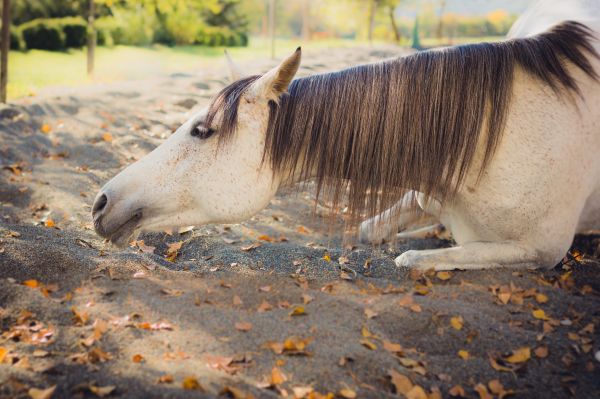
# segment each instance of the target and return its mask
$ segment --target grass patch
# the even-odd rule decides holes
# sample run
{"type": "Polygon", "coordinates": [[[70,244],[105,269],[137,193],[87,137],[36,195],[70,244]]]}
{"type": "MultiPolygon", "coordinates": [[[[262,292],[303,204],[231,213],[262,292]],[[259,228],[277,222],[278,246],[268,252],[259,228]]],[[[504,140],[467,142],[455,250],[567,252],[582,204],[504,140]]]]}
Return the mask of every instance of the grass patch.
{"type": "MultiPolygon", "coordinates": [[[[36,50],[25,52],[11,51],[9,58],[9,73],[8,94],[9,100],[27,96],[34,96],[40,90],[47,87],[58,86],[74,87],[94,83],[106,83],[118,81],[148,79],[177,72],[194,73],[215,62],[223,62],[223,48],[215,47],[189,46],[170,47],[160,46],[140,47],[116,46],[111,48],[105,47],[98,47],[96,54],[95,80],[89,79],[86,74],[86,50],[71,50],[67,52],[55,52],[36,50]]],[[[270,57],[270,42],[263,38],[252,38],[249,47],[228,49],[236,61],[257,60],[270,57]]],[[[304,49],[316,50],[337,47],[354,47],[368,44],[364,42],[338,39],[314,41],[304,44],[304,49]]],[[[276,54],[278,58],[290,53],[300,44],[301,40],[280,39],[276,41],[276,54]]],[[[437,43],[423,40],[423,45],[432,46],[437,43]]],[[[455,39],[453,43],[463,43],[465,40],[455,39]]]]}

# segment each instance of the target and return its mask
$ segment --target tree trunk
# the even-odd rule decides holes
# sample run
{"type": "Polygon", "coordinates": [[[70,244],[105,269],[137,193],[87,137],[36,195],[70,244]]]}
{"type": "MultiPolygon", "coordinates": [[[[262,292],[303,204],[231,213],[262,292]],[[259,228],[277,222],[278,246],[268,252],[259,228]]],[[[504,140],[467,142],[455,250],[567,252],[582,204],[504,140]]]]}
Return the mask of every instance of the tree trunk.
{"type": "Polygon", "coordinates": [[[310,0],[303,0],[302,7],[302,41],[306,41],[310,40],[310,0]]]}
{"type": "Polygon", "coordinates": [[[270,44],[271,58],[274,59],[275,57],[275,34],[276,14],[275,10],[276,4],[276,0],[269,0],[269,28],[270,44]]]}
{"type": "Polygon", "coordinates": [[[87,35],[87,70],[88,76],[93,77],[94,71],[94,64],[95,52],[97,37],[95,28],[94,24],[95,18],[95,0],[89,0],[88,20],[87,35]]]}
{"type": "Polygon", "coordinates": [[[389,10],[389,14],[391,26],[397,43],[400,43],[401,39],[401,35],[399,30],[398,29],[396,21],[394,11],[395,13],[395,7],[390,5],[389,10]]]}
{"type": "Polygon", "coordinates": [[[374,27],[375,23],[376,5],[377,0],[372,0],[370,1],[369,14],[368,36],[368,40],[372,45],[374,27]]]}
{"type": "Polygon", "coordinates": [[[0,62],[0,101],[5,104],[7,100],[8,65],[8,58],[10,47],[10,0],[3,0],[2,4],[3,4],[1,35],[0,62]]]}
{"type": "Polygon", "coordinates": [[[446,4],[446,0],[441,0],[440,5],[439,21],[438,23],[436,35],[438,39],[442,39],[443,35],[443,17],[445,10],[446,4]]]}

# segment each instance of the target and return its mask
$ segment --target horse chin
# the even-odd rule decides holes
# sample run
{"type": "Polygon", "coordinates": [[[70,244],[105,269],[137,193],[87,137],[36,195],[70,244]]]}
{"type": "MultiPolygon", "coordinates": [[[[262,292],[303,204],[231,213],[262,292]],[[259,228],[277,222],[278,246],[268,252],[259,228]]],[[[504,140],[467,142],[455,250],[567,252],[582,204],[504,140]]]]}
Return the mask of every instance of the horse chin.
{"type": "Polygon", "coordinates": [[[139,235],[140,231],[141,230],[135,229],[121,229],[113,234],[110,238],[110,242],[118,248],[122,249],[128,246],[131,242],[136,240],[139,235]]]}

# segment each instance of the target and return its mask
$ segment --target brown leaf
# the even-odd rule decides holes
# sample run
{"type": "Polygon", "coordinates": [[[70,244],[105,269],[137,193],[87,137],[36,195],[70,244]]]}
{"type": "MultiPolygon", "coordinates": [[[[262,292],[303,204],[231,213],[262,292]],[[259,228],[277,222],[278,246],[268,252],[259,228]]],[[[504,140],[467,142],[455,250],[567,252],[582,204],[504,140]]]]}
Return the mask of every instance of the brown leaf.
{"type": "Polygon", "coordinates": [[[161,289],[161,293],[167,296],[176,297],[181,296],[184,292],[180,290],[177,289],[163,288],[161,289]]]}
{"type": "Polygon", "coordinates": [[[456,385],[449,390],[449,395],[453,397],[466,397],[465,391],[463,387],[460,385],[456,385]]]}
{"type": "Polygon", "coordinates": [[[257,311],[260,313],[269,311],[273,309],[273,306],[266,301],[263,301],[260,306],[259,306],[257,311]]]}
{"type": "Polygon", "coordinates": [[[446,271],[441,271],[436,273],[436,277],[440,280],[444,281],[449,280],[452,276],[452,274],[450,272],[446,271]]]}
{"type": "Polygon", "coordinates": [[[46,389],[30,388],[28,391],[28,395],[29,395],[31,399],[50,399],[52,396],[56,388],[56,385],[46,389]]]}
{"type": "Polygon", "coordinates": [[[346,399],[354,399],[357,397],[357,393],[353,390],[349,388],[344,388],[339,391],[338,395],[346,399]]]}
{"type": "Polygon", "coordinates": [[[248,322],[238,322],[236,323],[235,324],[235,328],[239,331],[246,332],[251,330],[252,328],[252,324],[248,322]]]}
{"type": "Polygon", "coordinates": [[[548,347],[544,345],[537,347],[534,351],[536,357],[541,358],[546,358],[548,355],[549,354],[548,347]]]}
{"type": "Polygon", "coordinates": [[[132,361],[135,363],[141,363],[145,361],[144,357],[142,355],[138,354],[137,354],[132,357],[132,361]]]}
{"type": "Polygon", "coordinates": [[[305,305],[313,301],[314,299],[315,298],[310,295],[306,294],[302,294],[301,299],[302,297],[303,302],[305,305]]]}
{"type": "Polygon", "coordinates": [[[287,381],[287,377],[283,374],[279,368],[275,367],[273,367],[271,371],[271,376],[270,381],[271,385],[275,386],[280,385],[286,381],[287,381]]]}
{"type": "Polygon", "coordinates": [[[73,314],[73,320],[75,324],[81,326],[86,325],[89,319],[89,314],[86,312],[79,312],[74,305],[71,309],[71,310],[73,314]]]}
{"type": "Polygon", "coordinates": [[[173,376],[169,374],[165,374],[158,378],[156,382],[159,383],[170,383],[174,382],[174,380],[173,376]]]}
{"type": "Polygon", "coordinates": [[[403,353],[403,347],[399,344],[390,342],[384,339],[383,344],[383,348],[388,351],[392,353],[400,354],[403,353]]]}
{"type": "Polygon", "coordinates": [[[250,245],[242,247],[241,246],[241,250],[247,252],[255,249],[263,245],[259,242],[255,242],[250,245]]]}
{"type": "Polygon", "coordinates": [[[377,345],[372,341],[366,338],[360,340],[360,343],[367,348],[371,350],[375,350],[377,349],[377,345]]]}
{"type": "Polygon", "coordinates": [[[259,291],[264,292],[270,292],[272,288],[271,286],[263,286],[259,288],[259,291]]]}
{"type": "Polygon", "coordinates": [[[488,391],[487,387],[484,385],[480,383],[478,383],[474,388],[476,392],[478,392],[480,399],[493,399],[493,397],[488,391]]]}
{"type": "Polygon", "coordinates": [[[188,376],[183,379],[182,385],[183,389],[188,390],[195,390],[203,392],[205,392],[205,390],[201,385],[196,378],[191,376],[188,376]]]}
{"type": "Polygon", "coordinates": [[[428,399],[428,396],[426,392],[421,386],[415,385],[411,388],[411,390],[407,392],[405,396],[406,396],[407,399],[428,399]]]}
{"type": "Polygon", "coordinates": [[[367,307],[364,311],[365,316],[369,319],[375,318],[378,314],[377,312],[372,309],[368,308],[367,307]]]}
{"type": "Polygon", "coordinates": [[[89,390],[94,394],[99,397],[103,397],[111,394],[116,388],[116,386],[112,386],[98,387],[99,386],[89,385],[89,390]]]}
{"type": "Polygon", "coordinates": [[[391,378],[391,381],[395,388],[397,394],[405,395],[413,388],[413,384],[409,378],[402,374],[392,369],[387,372],[391,378]]]}

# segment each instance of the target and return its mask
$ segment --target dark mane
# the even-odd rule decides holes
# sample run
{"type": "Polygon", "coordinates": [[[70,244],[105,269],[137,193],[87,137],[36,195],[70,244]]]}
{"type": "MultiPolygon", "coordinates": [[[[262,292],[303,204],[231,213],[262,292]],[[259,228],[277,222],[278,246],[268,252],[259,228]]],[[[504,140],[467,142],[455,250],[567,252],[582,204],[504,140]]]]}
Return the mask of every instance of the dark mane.
{"type": "MultiPolygon", "coordinates": [[[[482,170],[488,164],[502,135],[511,98],[515,67],[517,66],[551,87],[558,94],[579,93],[578,85],[567,66],[573,64],[595,80],[599,78],[587,56],[599,57],[592,45],[593,36],[588,28],[576,22],[565,22],[549,31],[534,37],[453,47],[441,50],[428,51],[397,59],[294,80],[278,104],[271,103],[265,151],[265,157],[275,170],[304,179],[314,177],[317,183],[317,192],[327,196],[335,207],[348,192],[348,211],[353,220],[381,212],[397,201],[406,189],[413,189],[444,202],[453,196],[464,179],[478,146],[483,146],[485,153],[482,170]]],[[[219,94],[211,107],[211,119],[220,109],[223,115],[219,132],[224,140],[235,132],[238,105],[241,94],[258,77],[251,77],[233,84],[219,94]]]]}

